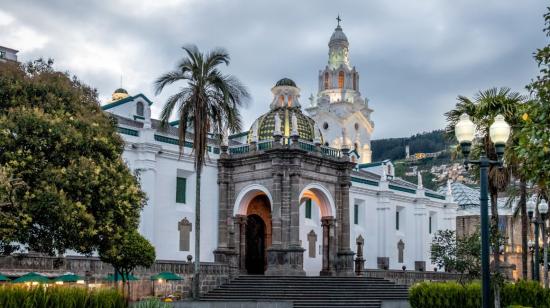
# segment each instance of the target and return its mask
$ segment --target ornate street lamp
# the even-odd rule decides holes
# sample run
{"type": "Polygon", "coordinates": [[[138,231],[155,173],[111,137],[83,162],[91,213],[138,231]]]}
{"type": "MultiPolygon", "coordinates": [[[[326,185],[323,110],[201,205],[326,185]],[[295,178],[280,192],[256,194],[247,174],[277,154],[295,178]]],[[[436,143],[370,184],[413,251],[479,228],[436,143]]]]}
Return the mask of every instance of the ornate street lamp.
{"type": "Polygon", "coordinates": [[[541,227],[543,243],[543,251],[544,255],[543,258],[544,280],[544,287],[548,289],[548,273],[547,269],[548,263],[548,255],[547,250],[548,248],[546,228],[546,222],[548,210],[548,206],[547,202],[543,199],[542,199],[539,205],[539,212],[541,216],[541,227]]]}
{"type": "Polygon", "coordinates": [[[475,124],[472,122],[467,114],[462,114],[458,122],[455,127],[455,135],[461,146],[462,152],[465,158],[464,164],[467,166],[471,164],[479,165],[480,169],[480,205],[481,227],[481,237],[482,255],[481,259],[482,273],[482,298],[483,308],[490,308],[490,279],[489,256],[489,229],[488,206],[488,170],[490,166],[502,166],[502,159],[504,152],[505,146],[510,134],[510,127],[505,121],[503,115],[497,115],[493,124],[491,125],[489,134],[492,142],[494,143],[498,159],[497,161],[492,161],[483,153],[478,160],[469,160],[469,156],[476,129],[475,124]]]}
{"type": "MultiPolygon", "coordinates": [[[[534,237],[538,239],[538,226],[535,222],[535,219],[533,218],[536,207],[536,204],[533,198],[529,198],[526,205],[527,209],[528,217],[531,224],[532,222],[535,229],[534,236],[534,237]]],[[[536,242],[532,240],[529,241],[530,245],[529,247],[531,254],[532,258],[531,263],[531,279],[533,280],[537,280],[537,274],[535,270],[535,257],[534,253],[539,249],[534,246],[538,246],[539,245],[534,243],[536,242]]]]}

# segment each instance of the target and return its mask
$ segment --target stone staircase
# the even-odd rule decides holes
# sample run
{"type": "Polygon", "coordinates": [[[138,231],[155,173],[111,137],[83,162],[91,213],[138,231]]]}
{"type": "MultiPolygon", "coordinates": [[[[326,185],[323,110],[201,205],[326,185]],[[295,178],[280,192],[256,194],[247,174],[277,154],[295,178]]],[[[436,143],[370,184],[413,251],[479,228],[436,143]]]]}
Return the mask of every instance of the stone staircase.
{"type": "Polygon", "coordinates": [[[295,276],[255,276],[249,275],[239,277],[207,293],[201,299],[205,301],[217,301],[224,302],[237,301],[241,302],[248,301],[292,301],[295,308],[326,307],[381,307],[382,300],[406,300],[408,296],[408,290],[406,286],[397,285],[387,280],[380,278],[354,277],[317,277],[295,276]]]}

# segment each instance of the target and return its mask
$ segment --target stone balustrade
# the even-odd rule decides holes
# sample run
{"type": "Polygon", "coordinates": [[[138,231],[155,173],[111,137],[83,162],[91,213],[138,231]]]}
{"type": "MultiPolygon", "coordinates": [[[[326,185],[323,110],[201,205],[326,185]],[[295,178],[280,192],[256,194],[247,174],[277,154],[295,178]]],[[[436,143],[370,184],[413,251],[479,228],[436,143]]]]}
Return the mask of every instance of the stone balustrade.
{"type": "Polygon", "coordinates": [[[417,282],[428,281],[442,281],[457,280],[460,278],[460,274],[456,273],[440,272],[416,271],[390,270],[366,269],[363,276],[370,277],[383,278],[389,280],[398,284],[407,285],[409,286],[417,282]]]}

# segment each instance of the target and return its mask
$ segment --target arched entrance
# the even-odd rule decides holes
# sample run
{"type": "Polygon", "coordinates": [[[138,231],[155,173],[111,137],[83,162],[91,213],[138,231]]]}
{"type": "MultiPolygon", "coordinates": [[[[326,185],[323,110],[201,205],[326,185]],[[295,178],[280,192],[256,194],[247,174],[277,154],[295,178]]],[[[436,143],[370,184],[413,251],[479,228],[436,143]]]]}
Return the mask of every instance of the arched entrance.
{"type": "Polygon", "coordinates": [[[246,212],[247,217],[246,236],[245,261],[245,269],[248,274],[264,274],[267,264],[266,253],[266,249],[271,246],[272,236],[271,210],[270,201],[267,195],[263,194],[257,194],[248,204],[246,212]]]}
{"type": "Polygon", "coordinates": [[[304,248],[304,269],[307,275],[335,275],[336,246],[335,227],[335,207],[334,200],[330,192],[323,186],[319,184],[309,184],[304,188],[300,194],[300,227],[299,229],[302,248],[304,248]]]}
{"type": "Polygon", "coordinates": [[[263,274],[265,270],[265,256],[266,242],[265,244],[266,227],[264,222],[261,217],[255,214],[247,215],[246,238],[246,251],[245,266],[248,274],[263,274]]]}

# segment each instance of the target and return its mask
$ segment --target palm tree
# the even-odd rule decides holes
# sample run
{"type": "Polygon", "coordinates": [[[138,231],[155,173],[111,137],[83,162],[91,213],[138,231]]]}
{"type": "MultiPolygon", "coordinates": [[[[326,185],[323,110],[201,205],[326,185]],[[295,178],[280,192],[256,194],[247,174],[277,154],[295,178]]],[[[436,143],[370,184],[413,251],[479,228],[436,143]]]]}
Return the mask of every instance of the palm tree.
{"type": "MultiPolygon", "coordinates": [[[[492,88],[477,93],[473,99],[463,96],[459,96],[455,108],[445,114],[448,122],[447,131],[454,133],[454,128],[461,114],[468,113],[479,130],[479,134],[483,138],[471,149],[474,155],[484,152],[489,159],[496,160],[497,156],[494,146],[490,139],[489,128],[497,114],[502,114],[513,129],[506,148],[505,158],[506,164],[505,168],[500,168],[492,165],[489,170],[489,189],[491,205],[491,231],[493,250],[493,257],[496,273],[499,273],[500,240],[495,240],[501,238],[498,226],[499,220],[497,203],[498,193],[506,190],[513,175],[521,180],[522,186],[519,193],[526,194],[526,189],[523,190],[524,178],[520,171],[520,162],[511,145],[518,144],[518,128],[521,124],[521,115],[526,98],[517,92],[513,92],[508,88],[492,88]]],[[[519,205],[521,209],[522,219],[522,246],[527,247],[527,223],[525,197],[524,194],[520,199],[519,205]]],[[[527,249],[524,249],[525,259],[523,265],[526,270],[527,249]]],[[[495,295],[500,291],[495,287],[495,295]]],[[[500,296],[495,296],[496,302],[500,296]]]]}
{"type": "Polygon", "coordinates": [[[235,77],[223,74],[219,69],[220,64],[228,65],[230,60],[228,53],[222,49],[215,49],[205,54],[200,52],[195,45],[182,47],[185,53],[175,70],[165,73],[155,81],[155,90],[157,95],[161,93],[166,86],[176,83],[183,83],[177,92],[168,98],[161,113],[161,121],[165,127],[175,110],[179,121],[179,143],[180,155],[182,154],[188,128],[192,130],[192,150],[194,154],[194,165],[196,174],[195,221],[195,255],[193,289],[193,297],[197,300],[200,296],[199,284],[200,262],[200,208],[201,174],[207,152],[208,134],[219,137],[224,129],[233,132],[241,130],[241,121],[239,109],[249,98],[249,93],[243,84],[235,77]]]}

